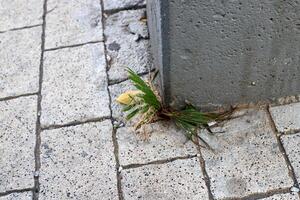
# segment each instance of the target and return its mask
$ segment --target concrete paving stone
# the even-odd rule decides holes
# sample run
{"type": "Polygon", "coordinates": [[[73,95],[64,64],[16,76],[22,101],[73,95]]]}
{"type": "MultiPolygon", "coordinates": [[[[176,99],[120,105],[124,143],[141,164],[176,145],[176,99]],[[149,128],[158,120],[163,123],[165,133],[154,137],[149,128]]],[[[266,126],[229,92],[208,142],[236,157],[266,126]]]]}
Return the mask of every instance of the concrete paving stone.
{"type": "Polygon", "coordinates": [[[146,5],[146,0],[104,0],[104,9],[107,10],[123,9],[125,8],[137,6],[141,6],[146,5]]]}
{"type": "Polygon", "coordinates": [[[190,141],[187,141],[183,131],[179,130],[173,123],[167,122],[157,122],[157,123],[146,125],[139,130],[139,132],[135,131],[133,127],[125,127],[117,129],[117,136],[119,147],[119,157],[121,165],[136,164],[146,163],[148,162],[182,156],[195,155],[197,154],[197,149],[194,143],[190,141]]]}
{"type": "Polygon", "coordinates": [[[23,30],[4,32],[6,33],[0,33],[0,61],[1,65],[0,70],[0,98],[19,95],[27,93],[33,93],[38,91],[39,75],[39,70],[41,51],[41,27],[34,27],[36,28],[23,29],[23,30]]]}
{"type": "Polygon", "coordinates": [[[97,199],[113,200],[118,199],[116,169],[116,165],[114,155],[114,149],[112,139],[112,128],[110,120],[106,121],[86,124],[53,130],[43,131],[41,135],[41,158],[40,181],[41,190],[39,200],[58,199],[78,199],[99,200],[97,199]]]}
{"type": "Polygon", "coordinates": [[[46,36],[45,45],[46,49],[77,44],[84,43],[92,41],[96,41],[103,40],[102,19],[102,15],[101,6],[99,0],[52,0],[48,2],[48,13],[46,19],[47,23],[46,30],[46,36]]]}
{"type": "Polygon", "coordinates": [[[32,200],[33,196],[32,198],[32,192],[23,192],[21,193],[14,193],[4,196],[0,197],[0,200],[32,200]]]}
{"type": "Polygon", "coordinates": [[[285,135],[281,137],[281,141],[282,141],[287,154],[292,165],[294,169],[295,174],[298,181],[300,184],[300,133],[296,134],[290,135],[285,135]]]}
{"type": "Polygon", "coordinates": [[[121,178],[123,194],[124,194],[124,199],[129,200],[143,199],[144,200],[170,200],[176,199],[203,200],[208,199],[208,194],[204,179],[203,178],[199,162],[197,158],[192,158],[194,159],[178,160],[168,163],[156,165],[147,165],[145,166],[122,171],[121,174],[122,178],[121,178]]]}
{"type": "Polygon", "coordinates": [[[276,194],[278,195],[274,195],[270,197],[262,199],[263,200],[299,200],[299,196],[296,194],[276,194]]]}
{"type": "Polygon", "coordinates": [[[42,125],[45,126],[56,124],[63,124],[74,121],[80,121],[95,118],[110,116],[109,101],[109,95],[107,91],[107,87],[106,68],[104,54],[104,47],[103,43],[97,43],[78,47],[61,49],[53,51],[49,51],[45,53],[44,66],[44,72],[42,94],[43,95],[41,106],[42,106],[41,121],[42,125]]]}
{"type": "Polygon", "coordinates": [[[115,14],[109,16],[106,21],[105,27],[105,34],[107,38],[106,42],[108,54],[108,59],[110,64],[109,75],[110,80],[118,80],[126,78],[127,76],[126,68],[129,67],[137,73],[141,73],[147,71],[150,65],[149,46],[149,40],[140,38],[147,38],[148,34],[147,27],[145,22],[141,21],[142,17],[145,16],[145,9],[139,9],[141,10],[122,11],[115,14]]]}
{"type": "Polygon", "coordinates": [[[24,1],[16,0],[11,0],[7,1],[0,1],[0,14],[1,18],[0,27],[0,31],[5,31],[11,29],[34,25],[43,23],[42,22],[43,8],[43,1],[39,0],[28,0],[24,1]]]}
{"type": "Polygon", "coordinates": [[[281,133],[289,133],[297,131],[300,131],[300,103],[293,103],[295,104],[281,105],[283,106],[271,107],[270,110],[271,114],[276,126],[277,130],[281,133]]]}
{"type": "Polygon", "coordinates": [[[37,110],[37,96],[32,96],[30,97],[23,97],[6,101],[1,101],[0,104],[0,166],[0,193],[7,191],[19,189],[30,188],[34,186],[33,173],[35,169],[35,160],[34,155],[36,132],[35,134],[37,110]]]}
{"type": "Polygon", "coordinates": [[[221,126],[223,132],[212,135],[202,132],[201,137],[207,141],[215,151],[203,150],[203,156],[205,160],[207,172],[211,182],[211,189],[213,194],[216,199],[229,198],[240,198],[255,193],[261,193],[280,188],[287,188],[293,186],[293,182],[289,174],[288,169],[283,156],[280,151],[269,121],[266,112],[262,110],[249,110],[245,116],[227,121],[221,126]]]}

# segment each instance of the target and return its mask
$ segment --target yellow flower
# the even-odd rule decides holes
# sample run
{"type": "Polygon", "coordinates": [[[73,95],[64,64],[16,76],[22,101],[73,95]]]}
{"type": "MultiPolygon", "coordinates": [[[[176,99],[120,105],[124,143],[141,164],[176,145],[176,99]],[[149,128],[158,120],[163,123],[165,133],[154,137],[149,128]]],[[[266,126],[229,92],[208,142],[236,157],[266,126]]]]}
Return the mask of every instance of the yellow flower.
{"type": "Polygon", "coordinates": [[[117,102],[121,104],[128,105],[132,102],[132,98],[133,98],[137,95],[141,93],[141,91],[135,90],[131,90],[127,91],[121,94],[116,100],[117,102]]]}

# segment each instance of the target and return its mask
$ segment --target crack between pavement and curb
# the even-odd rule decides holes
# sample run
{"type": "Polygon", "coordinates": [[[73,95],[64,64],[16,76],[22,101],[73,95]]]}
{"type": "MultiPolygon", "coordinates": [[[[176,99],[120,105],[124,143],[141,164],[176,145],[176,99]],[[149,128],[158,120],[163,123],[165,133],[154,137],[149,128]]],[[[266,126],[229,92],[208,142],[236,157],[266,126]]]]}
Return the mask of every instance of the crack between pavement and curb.
{"type": "Polygon", "coordinates": [[[43,131],[47,130],[51,130],[56,129],[69,127],[81,125],[85,124],[90,123],[102,122],[106,120],[110,120],[112,118],[109,116],[103,116],[105,117],[93,118],[88,119],[84,120],[81,120],[69,122],[65,124],[55,124],[46,126],[42,126],[41,124],[41,130],[43,131]]]}
{"type": "Polygon", "coordinates": [[[265,192],[259,193],[255,193],[248,195],[244,197],[236,197],[224,198],[220,200],[257,200],[266,198],[270,197],[274,195],[281,194],[286,194],[290,193],[290,188],[282,188],[280,189],[276,189],[265,192]]]}
{"type": "Polygon", "coordinates": [[[56,47],[52,48],[45,49],[44,51],[53,51],[67,48],[71,48],[78,47],[90,44],[95,44],[100,43],[105,41],[101,40],[98,40],[96,41],[91,41],[83,43],[69,45],[56,47]]]}
{"type": "Polygon", "coordinates": [[[36,143],[34,152],[35,158],[35,164],[34,183],[33,200],[38,200],[39,198],[40,185],[39,178],[39,172],[41,164],[40,163],[40,149],[41,139],[40,135],[42,130],[41,129],[40,117],[41,115],[41,103],[42,97],[41,90],[42,92],[43,72],[43,67],[45,44],[45,34],[46,24],[47,4],[47,0],[44,0],[43,7],[43,14],[42,18],[43,22],[42,26],[41,43],[41,53],[39,71],[39,88],[38,92],[37,111],[36,132],[36,143]]]}
{"type": "Polygon", "coordinates": [[[134,6],[121,7],[123,8],[110,9],[104,10],[103,8],[104,13],[109,16],[110,15],[112,15],[122,11],[126,11],[135,10],[145,9],[146,7],[146,5],[132,5],[134,6]]]}
{"type": "Polygon", "coordinates": [[[16,189],[3,192],[0,192],[0,197],[2,197],[15,193],[22,193],[29,192],[33,192],[34,188],[26,188],[24,189],[16,189]]]}
{"type": "MultiPolygon", "coordinates": [[[[299,184],[296,177],[294,169],[287,154],[283,144],[280,138],[281,136],[281,135],[278,131],[276,127],[275,123],[270,112],[270,107],[269,105],[265,108],[266,114],[267,112],[268,121],[271,127],[272,131],[274,134],[276,138],[278,146],[280,151],[283,156],[287,166],[288,170],[289,174],[288,172],[289,177],[291,177],[294,183],[294,186],[298,188],[299,188],[299,184]]],[[[300,194],[298,193],[299,198],[300,198],[300,194]]]]}
{"type": "MultiPolygon", "coordinates": [[[[109,86],[111,86],[116,85],[129,80],[129,78],[127,77],[125,78],[119,79],[109,80],[109,84],[108,82],[109,86]]],[[[155,71],[155,69],[150,69],[152,70],[148,70],[144,72],[137,73],[138,76],[145,76],[150,74],[148,73],[151,73],[155,71]]]]}
{"type": "Polygon", "coordinates": [[[26,97],[31,96],[38,95],[38,92],[34,92],[36,93],[28,93],[14,96],[10,96],[2,98],[0,98],[0,101],[6,101],[11,100],[22,97],[26,97]]]}
{"type": "Polygon", "coordinates": [[[173,162],[177,160],[184,160],[194,158],[198,156],[196,155],[188,155],[184,156],[179,156],[171,158],[164,159],[160,160],[153,161],[145,163],[133,164],[123,165],[121,166],[123,170],[132,169],[146,166],[151,165],[159,165],[168,163],[173,162]]]}
{"type": "Polygon", "coordinates": [[[300,103],[300,95],[291,95],[293,96],[282,97],[285,98],[289,98],[293,97],[291,98],[293,99],[287,100],[284,102],[277,102],[282,98],[277,98],[277,99],[270,103],[270,107],[275,107],[284,106],[297,103],[300,103]]]}
{"type": "Polygon", "coordinates": [[[113,151],[116,163],[115,170],[116,170],[117,188],[118,194],[118,198],[119,200],[123,200],[124,198],[122,190],[121,179],[121,175],[119,170],[120,166],[119,159],[119,147],[116,134],[116,129],[114,126],[114,121],[113,117],[112,106],[111,107],[112,101],[109,86],[109,72],[108,74],[109,68],[109,62],[107,58],[108,52],[107,53],[106,39],[105,32],[104,34],[105,28],[105,21],[106,19],[104,11],[104,4],[103,0],[99,0],[99,1],[101,8],[102,13],[101,19],[103,35],[103,40],[104,52],[106,72],[107,90],[109,98],[109,103],[110,117],[112,128],[113,126],[112,133],[112,140],[114,148],[114,151],[113,151]]]}
{"type": "Polygon", "coordinates": [[[207,188],[208,194],[208,199],[210,200],[214,200],[214,197],[211,190],[211,183],[210,178],[207,172],[206,168],[206,164],[204,159],[203,156],[201,149],[201,147],[199,143],[199,142],[198,140],[196,145],[199,153],[198,158],[199,158],[199,162],[203,177],[207,188]]]}
{"type": "Polygon", "coordinates": [[[0,31],[0,35],[2,33],[4,33],[12,31],[16,31],[26,29],[34,28],[35,27],[41,26],[44,24],[38,24],[34,25],[24,26],[22,27],[14,28],[2,31],[0,31]]]}

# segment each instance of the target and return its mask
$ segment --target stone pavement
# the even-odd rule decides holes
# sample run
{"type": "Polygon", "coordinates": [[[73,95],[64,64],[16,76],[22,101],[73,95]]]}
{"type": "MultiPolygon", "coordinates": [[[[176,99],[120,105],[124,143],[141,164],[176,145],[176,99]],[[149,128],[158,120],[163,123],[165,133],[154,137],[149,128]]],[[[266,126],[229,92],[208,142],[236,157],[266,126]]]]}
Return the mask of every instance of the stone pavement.
{"type": "Polygon", "coordinates": [[[233,119],[223,122],[213,129],[216,133],[212,135],[204,131],[199,134],[213,147],[214,152],[200,147],[185,139],[181,131],[172,124],[165,122],[159,122],[145,127],[145,132],[137,134],[132,131],[132,123],[126,123],[120,107],[114,100],[122,92],[132,87],[124,71],[125,67],[131,67],[142,76],[146,75],[151,67],[151,60],[149,56],[149,37],[145,20],[145,0],[38,0],[16,1],[0,1],[0,162],[0,200],[59,199],[101,200],[116,199],[170,200],[201,199],[234,199],[299,200],[300,164],[300,109],[299,96],[270,107],[252,108],[241,110],[235,113],[233,119]]]}

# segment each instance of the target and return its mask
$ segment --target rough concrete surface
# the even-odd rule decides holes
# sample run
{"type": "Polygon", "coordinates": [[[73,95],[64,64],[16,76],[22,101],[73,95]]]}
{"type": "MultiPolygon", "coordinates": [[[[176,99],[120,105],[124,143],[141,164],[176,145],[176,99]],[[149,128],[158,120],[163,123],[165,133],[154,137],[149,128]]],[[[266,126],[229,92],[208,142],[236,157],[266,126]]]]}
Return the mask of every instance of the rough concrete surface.
{"type": "Polygon", "coordinates": [[[206,165],[206,169],[211,181],[211,189],[213,194],[216,199],[229,198],[238,198],[246,196],[252,193],[263,193],[273,189],[286,188],[293,186],[293,182],[289,174],[284,158],[279,149],[276,139],[268,120],[267,115],[263,110],[250,110],[245,116],[225,122],[221,128],[222,133],[215,133],[215,136],[210,136],[202,132],[202,137],[211,145],[215,152],[204,150],[202,151],[206,165]]]}
{"type": "Polygon", "coordinates": [[[281,141],[282,141],[288,157],[289,157],[292,166],[293,166],[296,177],[299,183],[300,183],[300,133],[292,135],[285,135],[281,137],[281,141]]]}
{"type": "MultiPolygon", "coordinates": [[[[82,0],[47,0],[47,12],[39,7],[44,1],[29,0],[25,2],[2,0],[0,4],[0,169],[0,199],[9,200],[23,200],[34,199],[45,200],[92,199],[99,200],[136,199],[184,200],[188,199],[209,200],[210,190],[217,199],[229,197],[247,199],[299,200],[296,195],[285,194],[288,190],[295,194],[299,189],[290,176],[289,166],[292,165],[295,172],[295,177],[299,182],[299,133],[294,135],[283,135],[281,139],[289,159],[285,161],[271,127],[272,118],[263,111],[257,110],[244,110],[234,113],[233,118],[219,124],[213,131],[222,131],[211,136],[203,131],[201,135],[215,150],[215,154],[207,149],[201,149],[201,155],[192,143],[185,140],[183,133],[167,122],[158,122],[147,126],[134,133],[131,128],[138,119],[126,123],[122,107],[115,102],[116,97],[128,89],[134,89],[130,81],[126,81],[125,67],[131,67],[137,72],[145,72],[149,61],[147,24],[143,16],[144,10],[133,5],[135,0],[130,1],[130,8],[119,7],[124,1],[105,1],[104,6],[110,5],[116,7],[101,13],[102,1],[82,0]],[[25,27],[33,21],[40,23],[42,14],[46,15],[46,22],[38,27],[25,27]],[[81,43],[103,39],[102,26],[106,30],[107,41],[88,44],[81,43]],[[2,25],[6,30],[10,27],[24,27],[18,30],[1,32],[2,25]],[[103,51],[105,42],[108,51],[103,51]],[[44,50],[44,41],[48,49],[44,50]]],[[[181,7],[200,2],[208,8],[215,5],[215,9],[228,9],[227,4],[243,3],[242,9],[251,10],[252,3],[257,5],[273,1],[192,1],[183,1],[181,7]],[[224,8],[216,5],[223,2],[224,8]]],[[[287,120],[298,126],[297,103],[290,108],[282,107],[283,127],[287,120]]],[[[290,56],[286,48],[274,39],[274,54],[280,49],[290,56]]],[[[279,1],[275,3],[280,10],[284,4],[295,5],[295,1],[279,1]]],[[[300,100],[297,96],[278,102],[286,104],[300,100]]],[[[209,43],[200,38],[201,43],[205,49],[209,43]]],[[[294,12],[287,13],[282,9],[282,16],[291,16],[294,12]]],[[[290,43],[286,39],[287,35],[281,35],[285,45],[290,43]]],[[[182,13],[174,13],[180,22],[182,13]]],[[[213,37],[217,35],[207,30],[207,35],[213,37]]],[[[225,17],[235,17],[230,13],[225,13],[225,17]]],[[[190,78],[192,85],[200,83],[190,78]]],[[[243,28],[233,26],[238,32],[243,28]]],[[[217,60],[223,58],[215,56],[211,58],[217,60]]],[[[201,74],[209,79],[209,73],[201,74]]],[[[204,15],[212,10],[203,10],[204,15]]],[[[194,10],[185,11],[193,15],[194,10]]],[[[220,79],[226,79],[226,72],[220,79]]],[[[276,60],[276,66],[282,62],[276,60]]],[[[161,1],[166,3],[178,1],[161,1]]],[[[257,13],[261,17],[266,14],[257,13]]],[[[193,24],[195,19],[187,24],[193,24]]],[[[274,18],[274,24],[279,22],[274,18]]],[[[296,46],[298,40],[293,40],[296,46]]],[[[199,33],[197,28],[194,35],[199,33]]],[[[184,39],[181,46],[185,46],[184,39]]]]}
{"type": "Polygon", "coordinates": [[[115,10],[127,8],[138,6],[141,6],[146,5],[146,0],[103,0],[104,4],[104,9],[107,10],[115,10]]]}
{"type": "Polygon", "coordinates": [[[27,26],[30,26],[43,23],[42,22],[43,5],[43,1],[39,0],[30,0],[24,1],[14,0],[11,0],[7,1],[0,1],[0,14],[1,18],[0,27],[0,32],[5,31],[10,29],[19,28],[27,26]]]}
{"type": "Polygon", "coordinates": [[[31,97],[24,97],[7,101],[0,102],[0,168],[0,193],[8,191],[33,187],[34,185],[33,173],[35,169],[34,150],[35,144],[37,105],[37,99],[35,95],[31,97]]]}
{"type": "Polygon", "coordinates": [[[135,199],[151,200],[155,199],[156,200],[187,199],[194,200],[204,199],[208,199],[207,189],[204,182],[201,170],[199,166],[199,162],[197,158],[185,160],[178,160],[168,163],[157,165],[150,165],[132,169],[122,171],[121,175],[122,177],[122,188],[124,192],[124,198],[127,200],[137,200],[135,199]]]}
{"type": "Polygon", "coordinates": [[[103,35],[101,19],[101,6],[99,0],[52,0],[48,2],[48,12],[46,20],[47,24],[46,29],[46,36],[45,45],[46,49],[83,43],[95,41],[103,40],[103,35]]]}
{"type": "Polygon", "coordinates": [[[109,75],[110,80],[121,80],[127,77],[126,67],[129,67],[137,73],[141,73],[147,71],[149,67],[150,63],[148,48],[149,47],[148,34],[146,23],[141,20],[145,15],[145,10],[141,9],[142,10],[122,11],[117,13],[109,16],[106,20],[106,25],[105,34],[107,39],[106,43],[108,56],[107,57],[110,64],[109,75]]]}
{"type": "Polygon", "coordinates": [[[42,132],[41,155],[41,164],[40,175],[41,189],[40,200],[57,199],[82,199],[97,200],[102,199],[113,200],[117,199],[117,186],[115,162],[113,151],[112,132],[111,122],[107,120],[108,121],[87,124],[47,131],[42,132]]]}
{"type": "Polygon", "coordinates": [[[153,2],[162,6],[160,14],[148,16],[150,22],[155,22],[148,28],[153,29],[151,39],[159,41],[158,46],[154,46],[154,55],[162,49],[163,60],[154,64],[160,68],[163,75],[166,98],[167,103],[174,101],[180,106],[186,98],[199,107],[211,109],[215,107],[237,103],[253,102],[292,95],[300,94],[300,85],[299,66],[300,58],[298,54],[300,47],[299,23],[295,23],[300,16],[300,1],[277,1],[273,0],[267,1],[244,1],[240,0],[228,1],[201,1],[197,0],[179,1],[149,0],[149,5],[153,2]],[[161,33],[155,29],[161,29],[161,33]],[[163,20],[161,26],[159,22],[163,20]]]}
{"type": "Polygon", "coordinates": [[[185,136],[183,131],[178,129],[175,125],[167,122],[159,122],[154,124],[144,126],[138,131],[134,131],[134,127],[125,127],[117,129],[117,138],[119,145],[119,157],[121,165],[135,164],[139,164],[176,157],[182,157],[197,154],[197,150],[196,146],[192,142],[187,140],[185,136]]]}
{"type": "Polygon", "coordinates": [[[6,196],[4,196],[0,197],[0,200],[32,200],[32,192],[25,192],[21,193],[13,193],[6,196]]]}
{"type": "Polygon", "coordinates": [[[27,93],[33,93],[38,91],[39,72],[41,44],[41,27],[36,27],[34,28],[0,33],[0,61],[1,65],[0,76],[0,99],[8,96],[15,96],[27,93]]]}
{"type": "Polygon", "coordinates": [[[299,196],[296,194],[277,194],[279,195],[274,195],[270,197],[262,199],[263,200],[299,200],[299,196]]]}
{"type": "Polygon", "coordinates": [[[300,103],[293,103],[295,104],[284,105],[275,107],[271,107],[270,110],[272,116],[274,120],[277,130],[281,133],[288,133],[300,131],[300,103]]]}
{"type": "Polygon", "coordinates": [[[43,97],[42,102],[42,109],[41,122],[43,126],[46,126],[54,124],[63,124],[74,121],[81,121],[93,118],[106,117],[110,115],[109,104],[109,98],[107,89],[106,71],[104,53],[104,48],[102,43],[97,43],[78,47],[62,49],[54,51],[45,52],[44,63],[44,73],[42,93],[43,97]]]}

